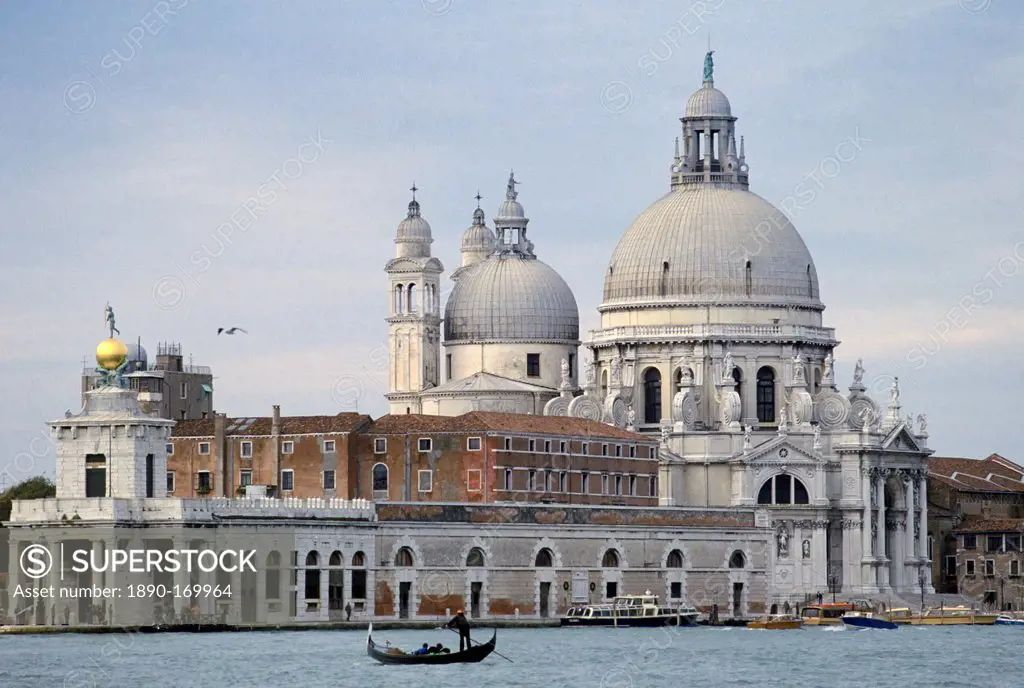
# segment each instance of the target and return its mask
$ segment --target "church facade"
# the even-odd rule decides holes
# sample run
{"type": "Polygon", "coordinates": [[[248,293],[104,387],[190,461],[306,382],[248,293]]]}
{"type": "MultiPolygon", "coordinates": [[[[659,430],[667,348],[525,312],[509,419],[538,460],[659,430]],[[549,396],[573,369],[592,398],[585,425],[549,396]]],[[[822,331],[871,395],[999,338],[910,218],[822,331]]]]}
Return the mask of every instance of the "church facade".
{"type": "MultiPolygon", "coordinates": [[[[703,83],[687,100],[669,171],[669,191],[638,216],[618,243],[605,270],[600,325],[580,347],[577,303],[562,278],[535,257],[512,176],[491,233],[479,208],[462,241],[463,264],[452,276],[456,284],[445,306],[443,343],[429,351],[432,361],[407,363],[400,338],[392,337],[392,369],[421,368],[446,371],[448,380],[416,390],[392,388],[416,400],[392,411],[449,415],[476,408],[592,419],[660,437],[661,502],[665,507],[760,508],[769,512],[775,539],[770,584],[778,599],[795,599],[830,587],[846,594],[931,593],[926,491],[927,419],[902,416],[898,379],[893,381],[884,405],[869,397],[860,361],[845,394],[834,375],[836,334],[825,324],[817,270],[805,243],[787,216],[749,189],[750,169],[728,98],[715,86],[711,53],[706,56],[703,83]]],[[[428,288],[433,272],[416,275],[418,289],[428,288]]]]}

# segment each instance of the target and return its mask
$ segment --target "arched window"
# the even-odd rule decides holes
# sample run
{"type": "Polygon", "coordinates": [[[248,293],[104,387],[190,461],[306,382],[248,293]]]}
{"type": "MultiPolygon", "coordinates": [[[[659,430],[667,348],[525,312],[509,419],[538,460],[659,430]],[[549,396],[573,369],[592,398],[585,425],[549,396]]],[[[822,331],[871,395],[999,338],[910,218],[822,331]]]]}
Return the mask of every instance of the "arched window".
{"type": "Polygon", "coordinates": [[[358,551],[353,555],[351,565],[353,567],[365,567],[365,556],[362,551],[358,551]]]}
{"type": "Polygon", "coordinates": [[[813,373],[813,377],[814,381],[813,390],[815,395],[821,391],[822,373],[821,369],[815,368],[813,373]]]}
{"type": "Polygon", "coordinates": [[[365,569],[365,556],[362,551],[358,551],[352,555],[351,566],[355,569],[351,573],[351,595],[353,599],[366,599],[366,585],[367,573],[365,569]]]}
{"type": "Polygon", "coordinates": [[[644,393],[644,422],[649,424],[652,423],[659,423],[662,417],[661,408],[661,375],[657,368],[647,368],[643,375],[644,393]]]}
{"type": "Polygon", "coordinates": [[[767,480],[761,487],[758,493],[758,504],[767,505],[804,505],[809,504],[809,494],[803,482],[794,476],[787,474],[779,474],[767,480]]]}
{"type": "Polygon", "coordinates": [[[329,562],[329,567],[339,567],[343,566],[343,556],[341,552],[336,550],[330,555],[329,562]]]}
{"type": "Polygon", "coordinates": [[[729,568],[740,569],[745,568],[746,560],[745,556],[741,550],[737,550],[732,553],[729,562],[729,568]]]}
{"type": "Polygon", "coordinates": [[[553,567],[553,555],[550,549],[546,548],[542,548],[536,555],[535,564],[536,567],[553,567]]]}
{"type": "Polygon", "coordinates": [[[395,299],[394,310],[396,314],[402,314],[404,311],[404,292],[403,285],[399,284],[395,286],[395,299]]]}
{"type": "Polygon", "coordinates": [[[409,314],[413,314],[417,313],[418,307],[417,298],[418,300],[418,294],[415,284],[409,284],[407,292],[407,311],[409,314]]]}
{"type": "Polygon", "coordinates": [[[604,399],[607,397],[609,385],[609,374],[608,370],[603,370],[601,374],[601,398],[604,399]]]}
{"type": "Polygon", "coordinates": [[[343,557],[341,551],[333,551],[329,558],[328,587],[328,609],[334,611],[339,611],[343,609],[344,603],[344,572],[342,568],[343,562],[343,557]]]}
{"type": "Polygon", "coordinates": [[[757,371],[757,377],[756,400],[757,408],[757,416],[759,423],[773,424],[776,420],[775,411],[775,371],[771,368],[766,366],[757,371]]]}
{"type": "Polygon", "coordinates": [[[739,397],[741,404],[741,409],[740,416],[742,419],[743,413],[742,405],[743,401],[742,386],[742,373],[739,367],[734,367],[732,371],[732,378],[734,382],[734,390],[739,397]]]}
{"type": "Polygon", "coordinates": [[[313,550],[308,553],[304,563],[308,567],[312,566],[313,568],[319,564],[319,555],[317,551],[313,550]]]}
{"type": "Polygon", "coordinates": [[[388,489],[388,467],[382,463],[378,463],[373,466],[372,473],[373,491],[377,492],[382,491],[386,492],[388,489]]]}
{"type": "Polygon", "coordinates": [[[683,568],[683,553],[677,549],[671,551],[668,556],[666,564],[667,568],[683,568]]]}
{"type": "Polygon", "coordinates": [[[469,567],[484,567],[484,552],[479,548],[474,546],[470,551],[467,557],[466,566],[469,567]]]}
{"type": "Polygon", "coordinates": [[[747,260],[745,267],[745,290],[748,297],[752,297],[752,265],[750,260],[747,260]]]}
{"type": "Polygon", "coordinates": [[[605,552],[602,561],[602,568],[619,568],[619,557],[618,552],[614,549],[610,549],[605,552]]]}
{"type": "Polygon", "coordinates": [[[395,560],[395,567],[411,567],[414,565],[413,554],[411,550],[407,547],[403,547],[397,552],[395,560]]]}
{"type": "Polygon", "coordinates": [[[317,551],[313,550],[308,553],[305,559],[306,570],[305,573],[305,599],[310,600],[320,600],[320,570],[316,568],[319,564],[319,555],[317,551]]]}

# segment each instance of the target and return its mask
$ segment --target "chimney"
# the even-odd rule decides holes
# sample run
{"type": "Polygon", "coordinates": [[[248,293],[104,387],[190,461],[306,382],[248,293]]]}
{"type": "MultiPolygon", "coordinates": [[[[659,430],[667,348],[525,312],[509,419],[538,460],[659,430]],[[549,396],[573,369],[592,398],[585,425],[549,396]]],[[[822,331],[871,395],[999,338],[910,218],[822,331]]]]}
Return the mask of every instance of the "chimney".
{"type": "Polygon", "coordinates": [[[214,493],[219,491],[222,496],[228,496],[225,475],[231,475],[226,444],[226,414],[214,412],[214,427],[213,460],[213,471],[214,493]]]}
{"type": "MultiPolygon", "coordinates": [[[[269,483],[274,486],[279,485],[281,453],[281,443],[280,438],[281,424],[280,405],[273,405],[271,436],[273,445],[273,474],[270,478],[269,483]]],[[[281,496],[277,494],[275,489],[275,496],[281,496]]]]}

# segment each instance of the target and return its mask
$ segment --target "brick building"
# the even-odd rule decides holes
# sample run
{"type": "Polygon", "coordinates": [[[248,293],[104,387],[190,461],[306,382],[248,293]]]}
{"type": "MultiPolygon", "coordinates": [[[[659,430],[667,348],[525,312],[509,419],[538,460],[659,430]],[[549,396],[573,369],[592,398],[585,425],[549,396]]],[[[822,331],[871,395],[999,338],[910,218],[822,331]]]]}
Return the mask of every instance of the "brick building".
{"type": "MultiPolygon", "coordinates": [[[[1024,468],[996,453],[982,460],[958,458],[932,457],[928,464],[928,499],[932,515],[929,525],[929,535],[933,566],[933,580],[936,591],[944,593],[983,594],[994,590],[985,587],[983,578],[971,579],[965,589],[966,561],[975,561],[976,571],[981,572],[984,564],[975,556],[984,552],[987,541],[963,554],[963,535],[975,535],[983,539],[987,536],[986,528],[1006,525],[1024,517],[1024,468]]],[[[994,536],[1004,532],[997,529],[994,536]]]]}
{"type": "Polygon", "coordinates": [[[972,597],[980,598],[983,604],[992,609],[1024,609],[1024,581],[1021,577],[1022,556],[1022,535],[1024,531],[1024,519],[983,519],[968,521],[952,533],[957,540],[957,551],[955,556],[958,593],[972,597]]]}

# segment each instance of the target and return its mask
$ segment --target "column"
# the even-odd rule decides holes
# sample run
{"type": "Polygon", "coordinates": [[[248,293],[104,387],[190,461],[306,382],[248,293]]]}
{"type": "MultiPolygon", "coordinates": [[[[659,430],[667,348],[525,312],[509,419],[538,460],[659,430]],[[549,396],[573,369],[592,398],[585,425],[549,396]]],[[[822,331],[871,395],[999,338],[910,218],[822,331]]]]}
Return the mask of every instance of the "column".
{"type": "Polygon", "coordinates": [[[871,496],[872,492],[871,479],[871,469],[865,467],[861,469],[862,475],[862,497],[864,504],[862,524],[862,550],[864,559],[869,559],[873,557],[872,526],[872,509],[871,496]]]}
{"type": "Polygon", "coordinates": [[[921,469],[918,473],[918,493],[920,501],[920,552],[921,559],[925,562],[927,573],[925,587],[925,594],[934,594],[934,588],[932,584],[932,575],[933,569],[931,559],[928,555],[928,522],[927,518],[928,514],[927,495],[927,472],[921,469]]]}
{"type": "Polygon", "coordinates": [[[879,569],[878,584],[880,588],[884,588],[888,586],[886,550],[886,518],[885,495],[885,471],[880,469],[876,477],[876,487],[878,500],[877,509],[877,522],[878,540],[877,557],[883,562],[879,569]]]}
{"type": "Polygon", "coordinates": [[[916,551],[914,533],[915,491],[913,478],[908,472],[903,475],[905,491],[906,517],[906,558],[909,560],[916,558],[916,551]]]}

